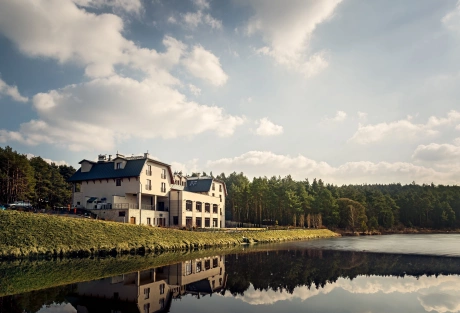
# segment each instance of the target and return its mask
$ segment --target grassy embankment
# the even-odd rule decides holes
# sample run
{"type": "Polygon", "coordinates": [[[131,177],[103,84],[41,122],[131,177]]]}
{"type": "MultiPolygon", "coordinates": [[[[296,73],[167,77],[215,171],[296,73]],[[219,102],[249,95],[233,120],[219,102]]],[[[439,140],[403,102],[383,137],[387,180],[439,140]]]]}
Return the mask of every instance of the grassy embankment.
{"type": "Polygon", "coordinates": [[[200,248],[234,246],[244,243],[244,237],[252,241],[261,243],[276,242],[291,240],[303,240],[338,236],[339,235],[326,229],[318,230],[282,230],[227,232],[220,231],[212,232],[194,232],[110,222],[45,215],[12,211],[0,211],[0,258],[20,258],[39,255],[61,255],[66,256],[74,254],[88,255],[95,255],[107,253],[124,253],[136,250],[151,252],[186,250],[200,248]]]}

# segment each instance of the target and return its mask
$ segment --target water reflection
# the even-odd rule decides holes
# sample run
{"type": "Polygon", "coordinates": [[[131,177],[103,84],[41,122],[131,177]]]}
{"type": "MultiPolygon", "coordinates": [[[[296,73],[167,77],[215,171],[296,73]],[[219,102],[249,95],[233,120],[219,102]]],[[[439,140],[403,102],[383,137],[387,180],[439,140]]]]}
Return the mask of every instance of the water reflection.
{"type": "Polygon", "coordinates": [[[460,302],[458,295],[460,288],[460,258],[317,250],[296,248],[288,250],[253,251],[248,253],[199,258],[176,264],[139,271],[102,279],[0,298],[0,312],[24,313],[89,313],[98,312],[105,313],[202,312],[277,312],[281,311],[296,312],[305,310],[319,312],[392,312],[396,311],[417,312],[460,312],[460,302]]]}

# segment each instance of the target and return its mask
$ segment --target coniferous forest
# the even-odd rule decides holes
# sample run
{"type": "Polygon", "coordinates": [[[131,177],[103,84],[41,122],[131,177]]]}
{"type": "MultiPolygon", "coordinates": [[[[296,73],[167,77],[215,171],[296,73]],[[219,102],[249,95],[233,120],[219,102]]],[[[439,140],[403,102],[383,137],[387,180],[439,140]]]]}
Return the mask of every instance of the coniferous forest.
{"type": "Polygon", "coordinates": [[[30,202],[31,206],[40,209],[47,209],[66,206],[71,203],[71,185],[65,181],[76,171],[72,166],[51,164],[48,163],[40,157],[34,157],[30,158],[13,150],[12,148],[8,146],[4,148],[0,148],[0,203],[8,204],[17,201],[23,201],[30,202]]]}
{"type": "MultiPolygon", "coordinates": [[[[215,177],[226,183],[228,195],[226,199],[226,220],[245,223],[260,224],[287,225],[304,227],[309,226],[307,221],[309,216],[321,216],[321,224],[328,228],[339,228],[360,231],[406,227],[445,229],[460,227],[460,186],[455,186],[427,184],[419,185],[415,183],[404,185],[397,183],[391,184],[337,185],[326,183],[319,179],[296,181],[289,175],[285,177],[261,177],[250,179],[242,173],[234,172],[227,176],[223,173],[215,177]]],[[[0,203],[11,203],[15,201],[30,201],[33,206],[40,209],[67,206],[71,201],[71,185],[65,181],[76,171],[72,166],[49,164],[40,157],[29,158],[8,147],[0,148],[0,203]]]]}
{"type": "Polygon", "coordinates": [[[320,214],[322,218],[322,224],[329,228],[339,228],[360,231],[409,227],[442,229],[460,227],[460,186],[452,186],[428,184],[419,185],[414,182],[408,185],[394,184],[335,185],[326,183],[319,179],[296,181],[290,176],[282,177],[263,177],[255,178],[251,181],[242,173],[233,173],[227,176],[223,174],[216,176],[226,183],[228,194],[226,201],[227,220],[250,223],[261,224],[272,222],[283,225],[307,226],[307,216],[320,214]]]}

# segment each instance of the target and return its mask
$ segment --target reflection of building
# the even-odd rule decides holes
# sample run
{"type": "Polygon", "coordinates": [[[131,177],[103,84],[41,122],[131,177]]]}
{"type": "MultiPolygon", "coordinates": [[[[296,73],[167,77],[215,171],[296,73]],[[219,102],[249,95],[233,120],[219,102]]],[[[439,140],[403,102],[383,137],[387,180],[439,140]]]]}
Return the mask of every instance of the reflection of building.
{"type": "Polygon", "coordinates": [[[142,271],[94,281],[77,284],[77,296],[69,300],[79,313],[102,313],[106,312],[129,313],[147,313],[168,311],[173,299],[189,294],[194,295],[198,297],[216,292],[225,287],[226,279],[224,260],[223,255],[214,257],[202,258],[167,266],[142,271]]]}
{"type": "Polygon", "coordinates": [[[115,158],[99,155],[98,162],[84,160],[80,162],[81,168],[68,180],[74,184],[73,193],[73,207],[91,209],[101,219],[130,223],[156,226],[221,227],[225,226],[225,205],[226,187],[224,182],[210,177],[189,177],[183,176],[179,173],[173,173],[170,165],[151,159],[147,152],[142,156],[126,157],[118,153],[115,158]]]}

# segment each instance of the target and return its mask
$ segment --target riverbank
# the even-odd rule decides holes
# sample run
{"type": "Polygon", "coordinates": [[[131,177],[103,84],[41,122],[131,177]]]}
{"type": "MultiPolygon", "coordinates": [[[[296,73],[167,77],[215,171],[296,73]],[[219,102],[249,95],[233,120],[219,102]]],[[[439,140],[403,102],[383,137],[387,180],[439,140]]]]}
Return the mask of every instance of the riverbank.
{"type": "Polygon", "coordinates": [[[386,229],[380,230],[364,231],[356,231],[354,232],[349,230],[339,229],[332,230],[342,236],[362,236],[379,235],[402,234],[441,234],[456,233],[456,234],[460,233],[460,229],[440,229],[418,228],[402,228],[400,229],[386,229]]]}
{"type": "Polygon", "coordinates": [[[64,256],[119,254],[138,252],[142,253],[187,250],[215,247],[229,247],[247,243],[269,243],[293,240],[305,240],[317,238],[326,238],[339,236],[338,234],[326,229],[313,230],[309,229],[280,230],[196,232],[119,223],[86,219],[80,219],[12,211],[0,211],[0,258],[21,258],[46,255],[64,256]]]}

